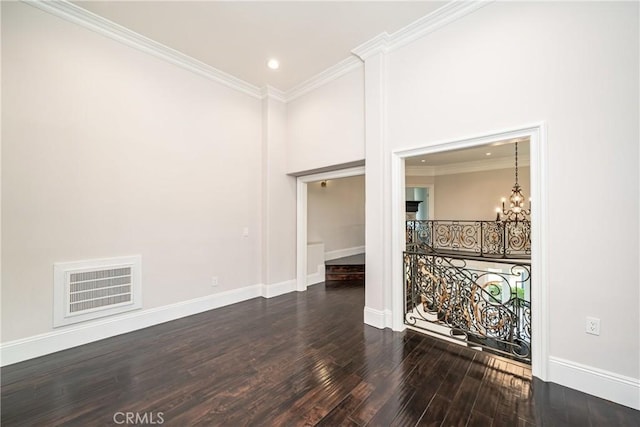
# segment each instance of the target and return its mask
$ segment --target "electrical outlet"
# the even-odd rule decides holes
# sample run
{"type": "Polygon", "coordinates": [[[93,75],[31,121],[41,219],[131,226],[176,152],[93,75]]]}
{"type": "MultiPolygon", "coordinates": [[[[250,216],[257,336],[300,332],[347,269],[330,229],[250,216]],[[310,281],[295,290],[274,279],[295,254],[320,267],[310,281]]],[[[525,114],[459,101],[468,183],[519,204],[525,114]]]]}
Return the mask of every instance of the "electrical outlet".
{"type": "Polygon", "coordinates": [[[211,286],[213,287],[217,287],[219,283],[218,282],[218,278],[217,276],[213,276],[211,280],[211,286]]]}
{"type": "Polygon", "coordinates": [[[248,237],[249,235],[249,229],[248,227],[244,227],[243,229],[242,236],[244,237],[248,237]]]}
{"type": "Polygon", "coordinates": [[[586,320],[586,333],[596,335],[600,335],[600,319],[592,317],[587,317],[586,320]]]}

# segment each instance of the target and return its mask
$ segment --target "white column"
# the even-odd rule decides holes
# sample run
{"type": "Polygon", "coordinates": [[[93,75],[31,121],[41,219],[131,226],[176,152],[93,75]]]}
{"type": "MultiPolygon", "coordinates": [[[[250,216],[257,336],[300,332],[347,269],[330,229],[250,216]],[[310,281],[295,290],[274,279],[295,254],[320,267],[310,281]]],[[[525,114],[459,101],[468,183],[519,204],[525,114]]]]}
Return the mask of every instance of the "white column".
{"type": "MultiPolygon", "coordinates": [[[[279,292],[294,290],[296,277],[296,178],[286,175],[286,141],[285,137],[286,119],[286,105],[275,89],[267,87],[264,92],[262,107],[262,197],[262,246],[262,284],[267,285],[278,285],[279,292]]],[[[273,292],[267,291],[265,296],[270,296],[273,292]]]]}
{"type": "Polygon", "coordinates": [[[365,208],[366,222],[365,232],[366,244],[366,278],[364,319],[365,323],[378,328],[391,327],[391,299],[390,200],[389,176],[390,172],[390,161],[386,138],[386,56],[384,49],[377,47],[366,52],[354,52],[364,60],[365,84],[365,110],[366,204],[365,208]]]}

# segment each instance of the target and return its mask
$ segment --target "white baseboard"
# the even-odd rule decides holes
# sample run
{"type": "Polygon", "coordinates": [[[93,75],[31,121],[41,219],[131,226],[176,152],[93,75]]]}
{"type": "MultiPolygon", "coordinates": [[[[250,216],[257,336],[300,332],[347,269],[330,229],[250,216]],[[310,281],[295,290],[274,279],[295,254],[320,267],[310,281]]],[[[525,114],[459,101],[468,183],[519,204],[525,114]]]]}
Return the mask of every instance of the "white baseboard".
{"type": "Polygon", "coordinates": [[[130,312],[103,319],[97,320],[62,328],[49,332],[0,344],[0,366],[4,366],[111,337],[152,326],[254,298],[259,297],[269,298],[284,294],[295,290],[296,280],[290,280],[270,285],[259,284],[209,295],[160,307],[130,312]]]}
{"type": "Polygon", "coordinates": [[[377,310],[369,307],[364,307],[364,323],[379,329],[385,329],[385,311],[381,310],[377,310]]]}
{"type": "Polygon", "coordinates": [[[325,265],[320,263],[317,267],[317,271],[315,273],[309,274],[307,276],[306,281],[306,285],[308,286],[323,282],[324,282],[325,278],[325,265]]]}
{"type": "MultiPolygon", "coordinates": [[[[393,329],[393,322],[392,315],[392,311],[388,309],[384,309],[385,328],[389,328],[393,329]]],[[[403,330],[404,330],[404,328],[400,329],[403,330]]]]}
{"type": "Polygon", "coordinates": [[[262,296],[266,298],[270,298],[288,293],[294,291],[296,288],[296,279],[286,281],[268,285],[263,285],[262,296]]]}
{"type": "Polygon", "coordinates": [[[344,257],[365,253],[365,246],[359,246],[337,250],[325,252],[325,261],[331,260],[344,257]]]}
{"type": "Polygon", "coordinates": [[[640,379],[628,377],[571,361],[549,356],[548,374],[549,381],[555,383],[587,393],[640,411],[640,379]]]}

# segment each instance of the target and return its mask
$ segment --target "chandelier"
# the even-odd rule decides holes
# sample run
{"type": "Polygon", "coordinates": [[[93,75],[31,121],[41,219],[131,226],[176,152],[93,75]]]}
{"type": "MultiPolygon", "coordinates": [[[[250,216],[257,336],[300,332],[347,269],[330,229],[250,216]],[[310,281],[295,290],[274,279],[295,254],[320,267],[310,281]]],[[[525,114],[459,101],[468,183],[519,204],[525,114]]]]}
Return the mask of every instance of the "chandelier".
{"type": "Polygon", "coordinates": [[[518,142],[515,142],[515,183],[511,191],[511,194],[509,198],[509,209],[507,210],[505,206],[506,198],[502,197],[502,211],[500,208],[496,208],[496,221],[502,220],[507,221],[529,221],[529,216],[531,213],[531,203],[529,198],[529,207],[525,210],[524,203],[525,199],[522,193],[522,190],[518,182],[518,142]]]}

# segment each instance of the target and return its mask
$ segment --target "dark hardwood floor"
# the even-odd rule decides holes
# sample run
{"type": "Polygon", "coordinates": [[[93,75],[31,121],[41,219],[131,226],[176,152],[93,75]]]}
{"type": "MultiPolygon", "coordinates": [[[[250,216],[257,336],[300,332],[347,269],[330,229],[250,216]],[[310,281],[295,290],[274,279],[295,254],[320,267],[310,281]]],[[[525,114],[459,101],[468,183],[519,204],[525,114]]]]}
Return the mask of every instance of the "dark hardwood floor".
{"type": "Polygon", "coordinates": [[[2,426],[26,425],[33,426],[73,425],[82,426],[127,425],[126,420],[174,426],[251,425],[281,426],[304,425],[343,426],[425,425],[430,426],[640,426],[639,412],[560,386],[532,380],[528,369],[501,359],[409,331],[401,333],[372,328],[363,324],[364,289],[357,287],[329,289],[317,284],[304,293],[293,293],[270,299],[256,299],[2,368],[2,426]]]}

